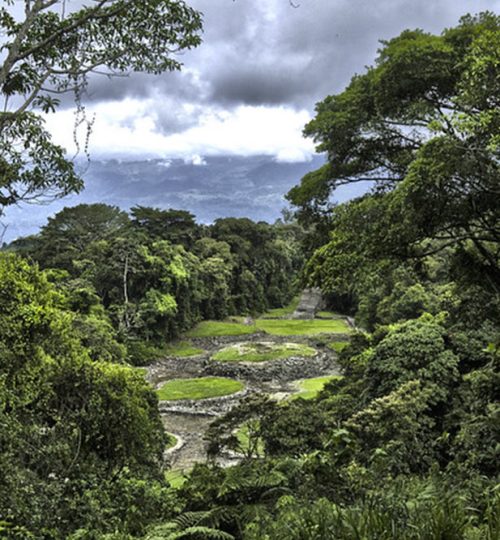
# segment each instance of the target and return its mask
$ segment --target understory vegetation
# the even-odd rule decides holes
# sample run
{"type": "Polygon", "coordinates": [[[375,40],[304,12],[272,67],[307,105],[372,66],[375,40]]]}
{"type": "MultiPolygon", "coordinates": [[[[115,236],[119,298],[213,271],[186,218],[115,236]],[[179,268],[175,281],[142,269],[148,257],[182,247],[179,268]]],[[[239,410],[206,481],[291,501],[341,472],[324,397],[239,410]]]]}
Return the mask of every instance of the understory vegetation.
{"type": "MultiPolygon", "coordinates": [[[[499,444],[500,332],[500,17],[485,12],[435,36],[415,29],[382,43],[375,65],[353,78],[347,89],[318,103],[316,116],[305,128],[328,158],[325,167],[309,174],[287,196],[297,209],[297,222],[270,225],[237,218],[220,219],[210,226],[198,225],[189,212],[136,207],[129,213],[101,204],[64,208],[36,235],[17,240],[0,252],[0,536],[12,540],[173,540],[177,538],[239,540],[381,539],[386,540],[498,540],[500,536],[499,444]],[[321,347],[336,351],[341,375],[303,382],[304,398],[274,401],[267,395],[250,393],[225,415],[216,418],[206,434],[207,460],[183,475],[166,472],[164,451],[172,441],[162,424],[157,400],[198,399],[240,391],[244,384],[228,378],[169,379],[157,393],[137,367],[161,356],[192,354],[198,337],[253,334],[257,331],[279,336],[306,335],[321,347]],[[324,290],[328,312],[344,312],[355,319],[355,330],[341,317],[305,320],[258,318],[262,312],[284,317],[292,308],[281,310],[296,296],[299,280],[302,286],[317,286],[324,290]],[[369,178],[374,188],[362,197],[334,206],[329,201],[336,186],[369,178]],[[241,458],[238,464],[224,469],[216,460],[233,451],[241,458]],[[167,344],[183,335],[194,342],[167,344]]],[[[0,174],[8,169],[0,159],[0,174]]]]}

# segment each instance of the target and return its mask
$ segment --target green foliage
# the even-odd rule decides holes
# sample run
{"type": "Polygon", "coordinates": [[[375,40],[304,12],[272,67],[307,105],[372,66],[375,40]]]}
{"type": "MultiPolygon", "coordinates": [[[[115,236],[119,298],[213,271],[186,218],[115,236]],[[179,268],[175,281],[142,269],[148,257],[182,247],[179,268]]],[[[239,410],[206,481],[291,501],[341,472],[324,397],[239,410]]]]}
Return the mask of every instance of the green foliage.
{"type": "MultiPolygon", "coordinates": [[[[498,172],[499,154],[498,75],[499,21],[492,13],[466,18],[440,36],[410,30],[383,44],[374,67],[355,77],[345,91],[322,102],[306,131],[328,155],[328,164],[309,175],[290,194],[309,230],[306,237],[298,225],[255,223],[245,218],[224,218],[207,227],[198,226],[188,212],[135,207],[132,216],[106,205],[83,205],[60,212],[37,235],[16,243],[10,249],[40,262],[44,272],[14,254],[0,253],[0,535],[10,538],[78,539],[187,538],[309,539],[338,538],[497,540],[500,530],[498,485],[499,289],[498,172]],[[192,354],[193,346],[171,340],[208,318],[189,333],[194,337],[260,333],[316,336],[316,344],[333,348],[341,375],[303,380],[305,398],[276,403],[267,396],[249,394],[225,415],[215,419],[205,436],[209,461],[180,478],[162,470],[162,456],[169,441],[158,414],[158,399],[200,399],[234,393],[245,388],[241,382],[220,378],[174,379],[155,393],[146,382],[145,372],[119,364],[125,358],[135,365],[162,356],[192,354]],[[263,318],[244,326],[241,315],[261,313],[283,316],[292,309],[297,276],[303,261],[298,239],[308,252],[317,247],[303,273],[305,283],[321,285],[333,310],[345,306],[367,332],[353,332],[342,318],[303,320],[263,318]],[[376,182],[376,191],[330,210],[330,193],[336,186],[365,178],[376,182]],[[234,467],[220,468],[214,462],[227,451],[239,452],[243,459],[234,467]]],[[[30,170],[24,185],[70,189],[71,166],[60,163],[61,176],[45,176],[54,166],[30,170]]],[[[215,359],[260,361],[290,353],[284,346],[262,351],[258,342],[250,349],[227,347],[215,359]]],[[[193,17],[185,39],[195,36],[200,20],[181,2],[146,3],[129,13],[139,15],[155,6],[176,8],[179,23],[193,17]]],[[[34,82],[20,70],[1,90],[19,94],[34,82]]],[[[62,22],[46,13],[37,32],[50,32],[62,22]]],[[[0,164],[10,205],[9,178],[23,173],[9,170],[8,161],[0,164]]],[[[115,35],[102,21],[85,39],[115,35]]],[[[25,147],[27,157],[44,138],[40,125],[32,133],[35,146],[25,147]]],[[[14,28],[4,7],[0,24],[14,28]]],[[[62,44],[49,43],[49,61],[62,44]]],[[[55,104],[43,99],[38,106],[50,110],[55,104]]],[[[0,136],[6,134],[5,116],[0,118],[0,136]]],[[[57,162],[63,151],[47,147],[57,162]]],[[[12,139],[25,136],[29,121],[12,139]]]]}
{"type": "Polygon", "coordinates": [[[145,232],[148,238],[159,240],[167,240],[173,244],[178,244],[182,245],[187,249],[191,248],[200,235],[200,226],[196,224],[194,217],[189,211],[172,209],[166,210],[161,210],[157,208],[152,208],[138,206],[131,208],[132,224],[140,230],[145,232]]]}
{"type": "Polygon", "coordinates": [[[450,391],[459,378],[458,365],[459,360],[446,346],[445,338],[446,330],[439,319],[424,315],[422,318],[389,327],[387,334],[372,348],[365,352],[367,386],[371,396],[380,396],[388,393],[412,379],[417,379],[432,389],[432,402],[437,403],[447,401],[450,391]]]}
{"type": "Polygon", "coordinates": [[[225,448],[243,455],[246,459],[262,456],[265,450],[261,432],[261,419],[273,406],[268,397],[260,394],[253,394],[243,399],[224,416],[215,420],[210,426],[205,437],[208,443],[207,450],[207,456],[214,457],[219,455],[225,448]]]}
{"type": "Polygon", "coordinates": [[[173,379],[166,382],[157,392],[159,400],[200,399],[223,396],[235,393],[244,389],[244,384],[238,381],[221,377],[203,377],[194,379],[173,379]]]}
{"type": "MultiPolygon", "coordinates": [[[[125,0],[112,0],[89,6],[54,9],[54,5],[62,2],[34,2],[20,12],[12,11],[12,2],[6,2],[0,12],[0,27],[5,39],[2,45],[4,52],[0,72],[0,91],[6,105],[0,116],[0,209],[23,200],[42,200],[80,190],[83,184],[74,171],[73,164],[66,159],[64,149],[54,144],[45,128],[42,113],[54,112],[60,106],[60,100],[54,96],[73,92],[78,112],[76,123],[86,123],[87,137],[93,123],[86,118],[81,99],[87,85],[88,74],[94,72],[113,74],[135,71],[155,73],[179,69],[181,65],[172,55],[173,50],[187,50],[200,44],[201,15],[182,2],[171,0],[149,0],[139,3],[131,3],[125,0]]],[[[88,140],[82,144],[86,152],[88,140]]]]}
{"type": "MultiPolygon", "coordinates": [[[[102,304],[106,313],[97,331],[101,331],[107,322],[113,325],[116,339],[131,343],[133,362],[147,362],[151,356],[139,342],[148,342],[148,348],[161,347],[165,341],[174,339],[203,319],[223,319],[230,315],[260,311],[288,301],[292,297],[294,277],[303,263],[296,238],[301,233],[295,227],[278,224],[273,226],[245,221],[245,227],[232,230],[223,221],[210,227],[202,227],[196,224],[192,215],[182,211],[138,207],[132,210],[132,218],[115,207],[99,204],[69,207],[56,214],[29,243],[14,243],[22,252],[38,261],[43,267],[66,272],[55,278],[63,289],[72,291],[75,297],[72,307],[73,311],[88,313],[89,305],[102,304]],[[239,243],[250,242],[249,251],[243,251],[239,243]]],[[[110,343],[102,344],[102,352],[111,347],[110,343]]],[[[91,326],[97,321],[88,319],[85,324],[91,326]]]]}
{"type": "Polygon", "coordinates": [[[342,351],[344,349],[349,345],[349,341],[334,341],[327,344],[328,348],[338,353],[342,351]]]}
{"type": "Polygon", "coordinates": [[[37,537],[65,538],[78,526],[92,525],[95,530],[107,530],[111,525],[105,514],[111,514],[120,526],[139,531],[147,519],[161,508],[165,510],[172,502],[159,503],[158,497],[163,488],[158,481],[165,439],[154,393],[141,375],[126,367],[102,361],[93,361],[74,331],[72,313],[66,309],[67,301],[38,269],[15,255],[0,255],[1,302],[0,321],[1,382],[0,387],[0,483],[0,511],[9,524],[9,537],[37,537]],[[121,508],[124,500],[142,497],[145,509],[143,519],[131,512],[128,526],[121,508]],[[148,477],[152,483],[140,496],[141,485],[148,477]]]}
{"type": "Polygon", "coordinates": [[[230,361],[259,362],[282,359],[294,356],[299,356],[308,357],[316,355],[317,351],[313,348],[303,344],[291,343],[285,343],[275,344],[271,342],[243,342],[220,349],[217,353],[212,356],[212,360],[223,361],[230,361]]]}
{"type": "Polygon", "coordinates": [[[361,538],[381,538],[389,540],[415,540],[449,538],[455,540],[462,540],[480,538],[493,539],[497,531],[493,522],[489,521],[481,525],[477,525],[477,509],[468,505],[478,501],[467,501],[456,487],[446,490],[445,486],[432,479],[419,484],[420,492],[412,491],[412,486],[396,483],[385,490],[360,500],[356,504],[345,507],[334,503],[326,499],[319,499],[311,503],[288,495],[284,496],[278,500],[274,513],[265,515],[247,525],[244,538],[249,540],[266,539],[272,540],[326,539],[353,540],[361,538]],[[400,492],[395,491],[399,486],[400,492]]]}
{"type": "MultiPolygon", "coordinates": [[[[460,275],[474,273],[481,286],[497,295],[500,290],[498,208],[494,195],[498,187],[498,105],[495,96],[500,63],[495,47],[500,35],[499,17],[491,13],[482,13],[475,17],[464,17],[458,27],[446,30],[439,36],[408,30],[383,44],[374,67],[355,77],[344,91],[318,104],[316,117],[305,127],[305,134],[314,138],[320,151],[328,153],[328,163],[319,170],[305,176],[301,184],[290,191],[288,198],[299,207],[299,215],[304,223],[315,223],[324,230],[330,227],[330,236],[324,234],[318,250],[308,266],[309,279],[331,291],[352,293],[353,282],[362,274],[373,273],[373,263],[386,259],[418,258],[447,249],[456,257],[467,258],[469,264],[460,266],[460,275]],[[334,209],[329,203],[331,193],[337,186],[361,180],[371,181],[377,188],[369,195],[334,209]]],[[[407,297],[400,316],[405,317],[408,309],[425,310],[425,291],[414,289],[407,297]]]]}

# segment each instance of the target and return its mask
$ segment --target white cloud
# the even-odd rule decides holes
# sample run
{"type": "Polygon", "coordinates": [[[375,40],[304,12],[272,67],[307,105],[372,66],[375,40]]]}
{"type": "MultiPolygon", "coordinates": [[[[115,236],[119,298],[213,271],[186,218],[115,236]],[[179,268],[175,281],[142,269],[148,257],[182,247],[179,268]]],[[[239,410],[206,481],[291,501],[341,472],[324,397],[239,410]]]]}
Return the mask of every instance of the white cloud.
{"type": "Polygon", "coordinates": [[[185,158],[185,163],[189,163],[196,166],[202,166],[207,164],[204,158],[198,154],[194,154],[189,158],[185,158]]]}
{"type": "MultiPolygon", "coordinates": [[[[290,107],[280,106],[239,106],[230,110],[214,107],[207,107],[194,126],[172,134],[162,133],[157,127],[156,112],[163,104],[153,99],[141,100],[129,98],[121,101],[100,103],[88,109],[89,118],[95,115],[95,121],[89,144],[90,153],[96,156],[134,157],[184,158],[195,164],[203,164],[202,156],[227,155],[254,155],[263,154],[276,156],[277,161],[308,161],[315,150],[313,142],[302,137],[302,129],[310,119],[310,114],[304,110],[298,111],[290,107]]],[[[47,124],[57,143],[65,147],[70,154],[74,152],[73,137],[74,116],[72,110],[63,110],[47,117],[47,124]]]]}

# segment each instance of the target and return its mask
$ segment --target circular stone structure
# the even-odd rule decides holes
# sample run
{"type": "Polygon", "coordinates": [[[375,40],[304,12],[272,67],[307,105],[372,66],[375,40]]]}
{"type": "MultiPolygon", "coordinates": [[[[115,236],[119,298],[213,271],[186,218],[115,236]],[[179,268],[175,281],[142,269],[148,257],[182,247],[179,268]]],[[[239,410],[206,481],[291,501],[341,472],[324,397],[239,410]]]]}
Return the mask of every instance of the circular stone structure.
{"type": "Polygon", "coordinates": [[[195,400],[199,400],[230,395],[242,391],[245,386],[242,382],[230,378],[222,377],[200,377],[198,378],[192,378],[172,379],[163,384],[157,391],[158,397],[160,401],[195,400]]]}
{"type": "Polygon", "coordinates": [[[221,349],[211,357],[211,360],[222,362],[263,362],[277,360],[281,360],[292,357],[311,357],[317,354],[316,349],[305,344],[288,342],[278,343],[271,341],[247,341],[233,344],[221,349]]]}

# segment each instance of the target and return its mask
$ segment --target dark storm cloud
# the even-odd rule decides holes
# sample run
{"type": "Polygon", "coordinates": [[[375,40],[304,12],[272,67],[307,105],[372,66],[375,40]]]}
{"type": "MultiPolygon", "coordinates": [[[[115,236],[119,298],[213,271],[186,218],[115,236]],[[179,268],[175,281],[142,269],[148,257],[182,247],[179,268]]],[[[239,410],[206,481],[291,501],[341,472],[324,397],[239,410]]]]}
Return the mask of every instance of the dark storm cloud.
{"type": "Polygon", "coordinates": [[[287,0],[271,0],[264,2],[237,0],[231,3],[224,0],[192,0],[191,4],[205,12],[206,40],[198,52],[203,59],[204,73],[211,86],[211,99],[216,103],[225,104],[271,105],[280,104],[311,108],[314,103],[329,93],[340,91],[349,81],[354,72],[362,72],[365,66],[373,63],[380,40],[395,36],[405,29],[419,27],[432,32],[440,32],[444,27],[456,24],[459,17],[472,8],[479,9],[480,5],[461,0],[381,0],[374,2],[367,0],[301,0],[297,9],[292,8],[287,0]]]}
{"type": "Polygon", "coordinates": [[[312,110],[314,103],[329,94],[338,92],[347,84],[354,73],[363,71],[366,65],[373,64],[380,39],[387,39],[400,33],[403,29],[419,27],[438,34],[444,27],[455,25],[461,15],[470,10],[493,9],[499,4],[498,0],[472,2],[465,0],[330,0],[300,0],[298,8],[294,9],[287,0],[188,0],[189,4],[204,13],[204,28],[203,43],[198,49],[184,53],[179,58],[186,68],[181,72],[165,73],[159,76],[138,73],[122,78],[92,77],[86,99],[88,103],[134,98],[156,98],[163,110],[158,116],[158,126],[164,132],[180,130],[196,122],[200,114],[196,106],[217,106],[229,108],[239,105],[282,105],[312,110]],[[196,105],[190,112],[182,108],[183,102],[196,105]]]}
{"type": "Polygon", "coordinates": [[[128,98],[145,98],[154,97],[158,94],[181,98],[185,101],[198,100],[203,99],[205,92],[203,88],[204,83],[198,80],[193,73],[187,69],[181,72],[169,72],[158,75],[143,73],[134,73],[124,76],[117,76],[109,77],[105,75],[95,74],[91,76],[85,96],[85,101],[89,103],[123,99],[128,98]]]}
{"type": "Polygon", "coordinates": [[[312,80],[303,78],[303,71],[299,66],[284,62],[278,67],[271,65],[263,66],[251,64],[238,69],[236,73],[231,69],[220,69],[213,77],[211,83],[211,97],[214,101],[236,104],[242,103],[252,105],[270,104],[275,105],[292,102],[301,96],[309,94],[313,89],[312,80]]]}

